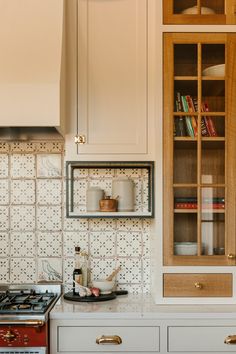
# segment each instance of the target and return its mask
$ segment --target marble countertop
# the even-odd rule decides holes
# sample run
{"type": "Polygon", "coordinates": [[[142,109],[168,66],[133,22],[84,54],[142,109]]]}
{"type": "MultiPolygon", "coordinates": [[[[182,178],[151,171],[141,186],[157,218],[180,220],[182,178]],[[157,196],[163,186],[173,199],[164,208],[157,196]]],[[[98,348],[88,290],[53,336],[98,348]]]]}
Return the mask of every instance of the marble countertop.
{"type": "Polygon", "coordinates": [[[62,296],[52,310],[50,314],[50,319],[133,319],[167,319],[202,318],[200,319],[207,318],[236,319],[236,305],[156,305],[150,295],[133,295],[122,295],[113,300],[101,302],[85,302],[81,303],[72,301],[65,300],[62,296]]]}

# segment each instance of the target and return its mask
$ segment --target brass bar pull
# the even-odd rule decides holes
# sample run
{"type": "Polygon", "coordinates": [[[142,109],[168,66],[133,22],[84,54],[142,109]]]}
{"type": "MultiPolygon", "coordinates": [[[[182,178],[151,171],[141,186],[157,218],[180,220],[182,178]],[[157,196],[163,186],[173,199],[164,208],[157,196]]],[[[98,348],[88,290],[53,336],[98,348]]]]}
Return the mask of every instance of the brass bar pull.
{"type": "Polygon", "coordinates": [[[120,345],[122,342],[122,338],[117,335],[111,335],[109,336],[103,335],[101,336],[96,338],[96,343],[99,344],[103,344],[101,345],[107,344],[116,345],[120,345]]]}
{"type": "Polygon", "coordinates": [[[86,139],[85,135],[76,135],[75,138],[75,142],[76,144],[80,144],[81,145],[86,143],[86,139]]]}
{"type": "Polygon", "coordinates": [[[199,289],[199,290],[203,288],[203,285],[199,282],[197,282],[194,284],[195,288],[199,289]]]}
{"type": "Polygon", "coordinates": [[[230,335],[226,337],[224,341],[225,344],[234,345],[236,344],[236,335],[230,335]]]}
{"type": "Polygon", "coordinates": [[[0,319],[0,325],[24,325],[29,326],[42,327],[45,323],[44,321],[40,320],[6,320],[2,319],[1,321],[0,319]]]}
{"type": "Polygon", "coordinates": [[[228,259],[232,260],[236,258],[235,256],[236,255],[231,253],[229,254],[228,254],[227,258],[228,256],[228,259]]]}

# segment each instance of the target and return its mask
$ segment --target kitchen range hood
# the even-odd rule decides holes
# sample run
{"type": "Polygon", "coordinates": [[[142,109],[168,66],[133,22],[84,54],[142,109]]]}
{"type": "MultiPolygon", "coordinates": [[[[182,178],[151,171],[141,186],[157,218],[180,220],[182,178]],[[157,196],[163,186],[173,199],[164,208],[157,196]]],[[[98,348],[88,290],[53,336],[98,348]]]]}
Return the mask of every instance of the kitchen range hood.
{"type": "Polygon", "coordinates": [[[0,0],[0,119],[0,127],[56,127],[61,133],[63,129],[63,109],[62,104],[63,74],[63,52],[64,0],[0,0]]]}

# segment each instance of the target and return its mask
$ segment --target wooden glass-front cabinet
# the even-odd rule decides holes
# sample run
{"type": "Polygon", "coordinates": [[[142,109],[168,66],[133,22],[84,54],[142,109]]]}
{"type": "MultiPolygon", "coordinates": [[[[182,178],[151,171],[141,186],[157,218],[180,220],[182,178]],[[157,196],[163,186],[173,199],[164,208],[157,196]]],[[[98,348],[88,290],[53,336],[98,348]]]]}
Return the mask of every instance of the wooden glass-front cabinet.
{"type": "Polygon", "coordinates": [[[163,0],[164,24],[222,24],[236,24],[236,0],[163,0]]]}
{"type": "Polygon", "coordinates": [[[236,66],[236,34],[182,33],[169,33],[164,35],[164,209],[164,265],[235,265],[236,197],[236,66]]]}

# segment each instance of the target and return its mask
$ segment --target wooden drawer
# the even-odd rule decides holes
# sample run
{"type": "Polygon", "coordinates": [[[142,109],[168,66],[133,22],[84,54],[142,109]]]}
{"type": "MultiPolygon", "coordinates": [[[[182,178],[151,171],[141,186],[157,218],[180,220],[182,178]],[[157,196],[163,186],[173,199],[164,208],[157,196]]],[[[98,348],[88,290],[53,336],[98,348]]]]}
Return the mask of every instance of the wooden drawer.
{"type": "Polygon", "coordinates": [[[79,353],[86,352],[136,352],[159,352],[159,327],[146,326],[144,327],[127,327],[129,326],[115,327],[109,326],[109,327],[75,326],[59,326],[58,331],[57,352],[75,352],[79,353]],[[102,336],[118,336],[122,339],[122,343],[118,345],[113,343],[109,344],[97,344],[96,339],[102,336]]]}
{"type": "Polygon", "coordinates": [[[217,274],[202,274],[164,274],[164,297],[232,297],[232,274],[225,274],[221,273],[217,274]]]}
{"type": "Polygon", "coordinates": [[[236,347],[235,345],[225,344],[224,342],[226,338],[230,335],[236,335],[236,327],[204,326],[198,327],[200,326],[180,326],[172,327],[168,327],[168,352],[180,352],[184,353],[201,352],[212,352],[216,353],[231,352],[235,353],[236,347]]]}

